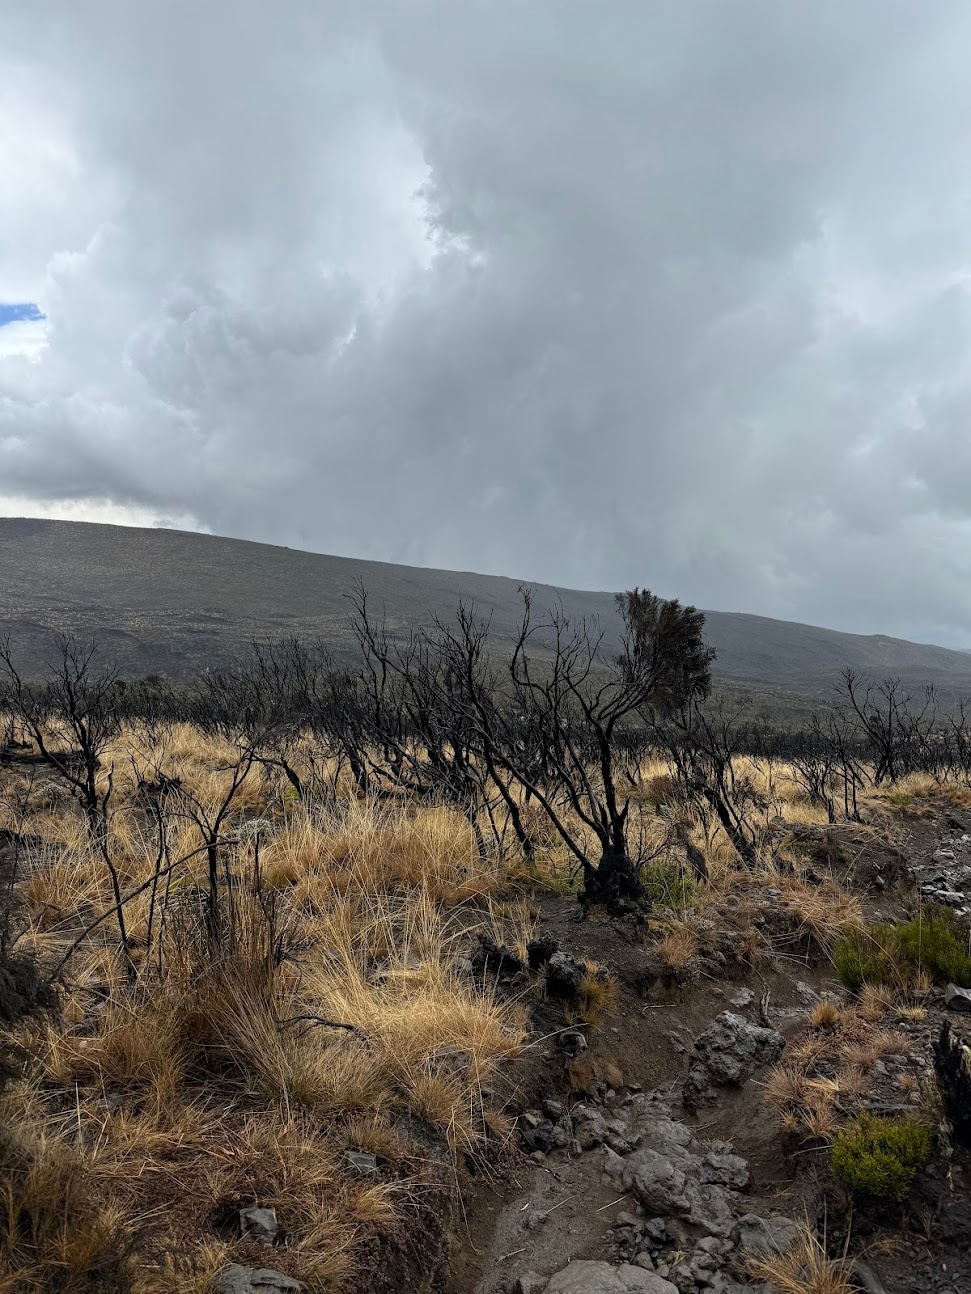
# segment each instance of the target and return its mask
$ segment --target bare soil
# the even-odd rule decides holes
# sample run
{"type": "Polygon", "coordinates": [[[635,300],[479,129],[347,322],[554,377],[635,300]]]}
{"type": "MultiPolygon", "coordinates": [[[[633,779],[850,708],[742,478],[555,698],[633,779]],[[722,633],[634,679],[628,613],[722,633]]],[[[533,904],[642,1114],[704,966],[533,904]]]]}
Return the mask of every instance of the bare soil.
{"type": "MultiPolygon", "coordinates": [[[[550,1098],[569,1105],[596,1091],[605,1113],[629,1091],[662,1089],[676,1094],[686,1073],[690,1044],[720,1012],[730,1008],[756,1022],[768,991],[767,1020],[788,1039],[804,1028],[807,1011],[820,993],[845,995],[827,962],[803,944],[763,970],[731,963],[689,981],[665,986],[655,975],[648,940],[630,923],[596,914],[581,922],[573,899],[545,897],[537,900],[541,932],[551,935],[565,951],[606,966],[617,981],[617,999],[606,1018],[588,1033],[589,1050],[571,1062],[556,1045],[556,1030],[566,1023],[555,1004],[538,1003],[528,1050],[506,1077],[508,1110],[514,1117],[550,1098]]],[[[763,1096],[758,1075],[738,1089],[720,1089],[718,1102],[684,1118],[700,1141],[728,1141],[751,1164],[751,1211],[763,1215],[776,1212],[817,1225],[833,1252],[863,1256],[891,1294],[931,1290],[939,1294],[971,1294],[971,1151],[943,1143],[903,1209],[852,1210],[828,1177],[826,1152],[793,1153],[763,1096]]],[[[527,1270],[548,1276],[575,1258],[608,1258],[611,1228],[618,1214],[632,1205],[603,1179],[601,1157],[595,1153],[528,1155],[514,1137],[497,1163],[469,1167],[461,1182],[461,1202],[450,1236],[450,1259],[440,1287],[443,1294],[507,1294],[527,1270]]],[[[820,861],[861,896],[868,919],[904,919],[913,911],[917,896],[910,867],[931,862],[942,843],[971,830],[971,814],[945,803],[921,802],[887,819],[876,832],[833,829],[830,856],[820,861]]],[[[945,1014],[942,994],[933,994],[923,1022],[905,1025],[913,1052],[901,1062],[931,1073],[931,1047],[945,1014]]]]}

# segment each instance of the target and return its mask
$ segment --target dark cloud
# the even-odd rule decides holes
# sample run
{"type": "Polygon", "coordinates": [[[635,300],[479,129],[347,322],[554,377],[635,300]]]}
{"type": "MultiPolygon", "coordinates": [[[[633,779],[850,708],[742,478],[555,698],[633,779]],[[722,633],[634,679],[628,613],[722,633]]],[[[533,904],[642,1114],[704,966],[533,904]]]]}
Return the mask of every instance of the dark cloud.
{"type": "Polygon", "coordinates": [[[5,174],[0,287],[9,299],[36,300],[48,317],[43,353],[0,355],[0,491],[12,507],[114,509],[317,550],[528,576],[581,587],[647,583],[706,605],[971,644],[971,440],[968,436],[971,232],[964,175],[971,90],[964,66],[971,14],[959,0],[924,7],[891,0],[822,4],[552,0],[367,0],[359,6],[295,2],[273,12],[255,1],[155,6],[40,0],[0,19],[7,116],[19,129],[0,143],[5,174]]]}

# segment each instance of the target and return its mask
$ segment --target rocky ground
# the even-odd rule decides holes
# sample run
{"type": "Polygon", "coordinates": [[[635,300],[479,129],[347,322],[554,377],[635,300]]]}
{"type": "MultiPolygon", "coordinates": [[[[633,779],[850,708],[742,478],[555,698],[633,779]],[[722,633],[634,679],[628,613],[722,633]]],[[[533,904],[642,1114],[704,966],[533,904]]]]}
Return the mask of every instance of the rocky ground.
{"type": "MultiPolygon", "coordinates": [[[[448,1294],[696,1294],[735,1294],[772,1289],[753,1273],[753,1260],[783,1253],[813,1231],[833,1256],[844,1256],[848,1288],[888,1294],[971,1293],[970,1157],[958,1138],[939,1137],[938,1149],[903,1208],[860,1209],[834,1189],[825,1146],[801,1145],[786,1137],[762,1089],[771,1066],[807,1031],[806,1016],[825,997],[837,1004],[848,999],[823,955],[800,943],[758,967],[717,959],[682,979],[657,975],[638,936],[622,922],[594,917],[578,923],[568,900],[543,904],[540,930],[571,958],[585,958],[609,969],[617,985],[617,1001],[598,1028],[580,1027],[548,1003],[535,1012],[536,1034],[514,1078],[515,1145],[506,1161],[477,1171],[463,1190],[464,1209],[453,1235],[448,1294]]],[[[962,911],[964,886],[971,887],[971,814],[933,804],[839,851],[841,879],[859,893],[870,919],[903,918],[921,893],[962,911]]],[[[895,1048],[875,1061],[852,1112],[924,1109],[934,1084],[934,1046],[946,1017],[957,1027],[961,1046],[964,1006],[934,989],[918,1019],[894,1019],[895,1048]]]]}

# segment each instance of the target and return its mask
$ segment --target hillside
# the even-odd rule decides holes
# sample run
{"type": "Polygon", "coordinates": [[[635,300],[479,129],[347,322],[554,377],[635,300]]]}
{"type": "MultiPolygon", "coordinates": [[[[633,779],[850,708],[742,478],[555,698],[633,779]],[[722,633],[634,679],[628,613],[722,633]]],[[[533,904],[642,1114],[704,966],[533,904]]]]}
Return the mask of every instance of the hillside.
{"type": "MultiPolygon", "coordinates": [[[[185,678],[227,660],[253,637],[292,635],[324,637],[340,653],[351,651],[346,593],[360,579],[394,624],[427,623],[434,616],[447,617],[461,597],[492,615],[494,633],[500,641],[513,635],[521,608],[516,579],[411,567],[309,553],[269,545],[186,532],[43,520],[0,518],[0,633],[9,634],[23,659],[39,663],[48,652],[51,630],[97,636],[128,675],[159,673],[185,678]]],[[[758,692],[813,696],[825,693],[845,665],[875,676],[894,674],[914,688],[934,682],[947,698],[971,692],[971,655],[883,636],[862,636],[741,613],[708,612],[708,638],[717,651],[717,676],[758,692]]],[[[616,642],[618,623],[612,594],[534,586],[537,606],[559,602],[570,615],[599,616],[607,648],[616,642]]]]}

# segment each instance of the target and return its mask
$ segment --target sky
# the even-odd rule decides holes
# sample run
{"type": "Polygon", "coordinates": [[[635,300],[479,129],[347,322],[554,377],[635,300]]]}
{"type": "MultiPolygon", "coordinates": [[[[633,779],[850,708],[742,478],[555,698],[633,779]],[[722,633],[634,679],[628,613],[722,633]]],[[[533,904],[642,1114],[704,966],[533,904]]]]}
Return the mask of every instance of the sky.
{"type": "Polygon", "coordinates": [[[0,513],[175,526],[351,556],[504,574],[586,589],[642,586],[701,605],[971,647],[971,12],[966,0],[597,0],[217,0],[135,4],[128,0],[33,0],[0,12],[0,513]]]}

